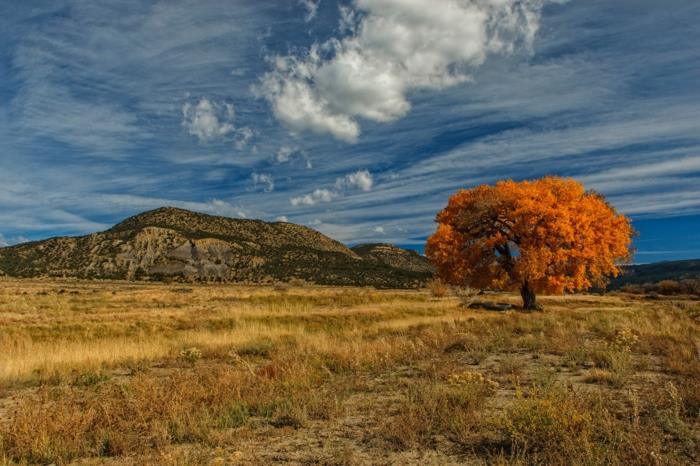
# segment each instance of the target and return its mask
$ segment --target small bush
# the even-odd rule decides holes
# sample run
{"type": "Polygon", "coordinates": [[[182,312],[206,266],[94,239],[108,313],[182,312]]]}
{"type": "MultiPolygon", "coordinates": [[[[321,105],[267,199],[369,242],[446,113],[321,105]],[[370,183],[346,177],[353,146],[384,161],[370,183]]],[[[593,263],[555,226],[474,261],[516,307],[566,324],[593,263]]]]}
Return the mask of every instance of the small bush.
{"type": "Polygon", "coordinates": [[[555,387],[546,390],[536,389],[526,396],[520,391],[516,399],[506,412],[501,428],[505,439],[514,457],[528,457],[531,463],[545,463],[571,457],[573,465],[578,463],[572,458],[583,459],[591,459],[593,436],[593,420],[590,412],[580,399],[560,387],[555,387]]]}
{"type": "Polygon", "coordinates": [[[453,374],[449,376],[448,380],[451,385],[463,387],[477,395],[490,396],[499,387],[499,383],[479,373],[471,371],[467,371],[461,373],[453,374]]]}
{"type": "Polygon", "coordinates": [[[516,376],[520,374],[524,366],[524,362],[515,355],[511,353],[504,355],[498,363],[498,371],[500,374],[511,375],[516,376]]]}
{"type": "Polygon", "coordinates": [[[562,365],[571,368],[582,367],[588,364],[591,359],[589,352],[586,348],[578,346],[568,350],[563,354],[562,359],[562,365]]]}
{"type": "Polygon", "coordinates": [[[101,372],[101,371],[88,370],[81,372],[75,374],[71,381],[71,385],[82,386],[91,386],[96,385],[109,379],[108,375],[101,372]]]}
{"type": "Polygon", "coordinates": [[[617,350],[613,347],[607,346],[603,346],[592,353],[595,366],[599,369],[605,370],[614,375],[615,386],[622,386],[632,372],[633,364],[631,353],[617,350]]]}
{"type": "Polygon", "coordinates": [[[624,379],[614,372],[607,370],[594,368],[589,371],[584,377],[584,381],[588,383],[593,383],[605,385],[618,387],[624,385],[624,379]]]}
{"type": "Polygon", "coordinates": [[[632,349],[639,343],[639,337],[628,329],[622,329],[616,331],[614,335],[609,341],[605,342],[593,350],[591,354],[592,359],[596,367],[605,371],[590,372],[587,381],[592,382],[605,382],[617,387],[622,386],[632,373],[634,367],[632,353],[632,349]]]}
{"type": "Polygon", "coordinates": [[[453,288],[453,292],[460,300],[462,305],[467,307],[475,302],[477,296],[480,291],[467,286],[464,287],[457,287],[453,288]]]}
{"type": "Polygon", "coordinates": [[[693,295],[700,295],[700,278],[693,279],[685,279],[680,282],[681,289],[685,293],[693,295]]]}
{"type": "Polygon", "coordinates": [[[233,428],[240,427],[246,424],[250,416],[249,408],[247,404],[239,402],[235,402],[222,413],[218,421],[218,427],[225,428],[233,428]]]}
{"type": "Polygon", "coordinates": [[[639,341],[639,337],[628,328],[623,328],[623,329],[616,331],[614,338],[610,344],[612,348],[618,351],[627,352],[631,352],[636,345],[639,341]]]}
{"type": "Polygon", "coordinates": [[[308,423],[309,416],[305,406],[291,400],[287,400],[278,406],[270,424],[277,428],[290,427],[297,429],[303,427],[308,423]]]}
{"type": "Polygon", "coordinates": [[[180,357],[185,361],[191,364],[193,364],[197,361],[202,358],[202,351],[194,346],[189,348],[185,348],[180,351],[180,357]]]}
{"type": "Polygon", "coordinates": [[[410,448],[415,445],[429,443],[432,436],[440,434],[460,443],[466,443],[470,434],[478,427],[480,419],[480,411],[486,398],[492,395],[495,388],[492,381],[476,373],[462,373],[450,378],[450,385],[422,384],[411,387],[406,394],[406,400],[401,406],[399,414],[384,424],[382,431],[384,438],[400,449],[410,448]]]}
{"type": "Polygon", "coordinates": [[[447,284],[446,284],[440,279],[435,278],[430,280],[426,283],[426,287],[428,288],[431,293],[433,297],[440,298],[446,297],[448,295],[450,290],[447,284]]]}
{"type": "Polygon", "coordinates": [[[633,294],[643,294],[647,291],[645,289],[642,285],[636,284],[626,284],[620,288],[622,292],[633,294]]]}
{"type": "Polygon", "coordinates": [[[682,291],[681,285],[677,281],[673,280],[663,280],[658,283],[658,293],[665,295],[671,295],[680,294],[682,291]]]}

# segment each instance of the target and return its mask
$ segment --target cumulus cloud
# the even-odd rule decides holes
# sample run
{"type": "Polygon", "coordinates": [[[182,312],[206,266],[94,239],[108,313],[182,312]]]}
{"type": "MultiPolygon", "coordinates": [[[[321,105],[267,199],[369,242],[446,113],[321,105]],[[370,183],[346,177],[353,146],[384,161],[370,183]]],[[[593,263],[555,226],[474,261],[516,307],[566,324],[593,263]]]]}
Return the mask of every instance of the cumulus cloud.
{"type": "Polygon", "coordinates": [[[330,202],[335,198],[343,194],[343,191],[347,189],[359,189],[365,192],[371,191],[374,183],[373,178],[369,170],[363,169],[336,179],[334,190],[322,188],[316,189],[312,193],[301,196],[291,198],[290,201],[293,206],[306,205],[312,206],[322,202],[330,202]]]}
{"type": "Polygon", "coordinates": [[[276,221],[281,222],[288,222],[288,220],[287,216],[283,215],[276,217],[276,221]]]}
{"type": "Polygon", "coordinates": [[[320,189],[315,189],[312,193],[301,196],[291,198],[290,203],[294,206],[306,205],[311,206],[315,205],[318,203],[324,203],[332,201],[336,196],[337,198],[337,193],[324,188],[318,188],[320,189]]]}
{"type": "Polygon", "coordinates": [[[297,150],[293,148],[288,146],[280,147],[275,156],[275,160],[279,163],[285,163],[289,161],[291,156],[297,150]]]}
{"type": "Polygon", "coordinates": [[[272,175],[268,173],[258,173],[254,172],[251,176],[251,179],[255,188],[261,185],[265,192],[270,192],[274,190],[274,179],[272,175]]]}
{"type": "Polygon", "coordinates": [[[422,0],[355,0],[352,7],[341,9],[341,30],[347,32],[345,36],[314,45],[302,56],[279,56],[272,60],[274,69],[263,76],[257,93],[268,100],[276,117],[294,132],[309,131],[328,134],[348,142],[356,141],[360,133],[359,118],[380,122],[391,122],[407,114],[411,107],[407,94],[416,90],[438,90],[470,80],[472,71],[482,65],[490,54],[511,54],[517,49],[530,50],[539,25],[540,8],[544,0],[446,0],[428,3],[422,0]]]}
{"type": "Polygon", "coordinates": [[[234,131],[233,121],[235,116],[234,105],[227,103],[219,104],[211,101],[206,98],[201,98],[198,103],[194,104],[187,102],[183,105],[182,110],[183,117],[182,124],[187,130],[189,134],[198,138],[200,142],[205,143],[228,135],[234,131]]]}
{"type": "Polygon", "coordinates": [[[336,180],[336,189],[351,188],[357,188],[367,192],[372,189],[374,182],[372,174],[368,170],[364,169],[347,175],[336,180]]]}
{"type": "Polygon", "coordinates": [[[374,230],[374,232],[381,234],[383,234],[385,233],[385,229],[381,226],[377,226],[374,230]]]}

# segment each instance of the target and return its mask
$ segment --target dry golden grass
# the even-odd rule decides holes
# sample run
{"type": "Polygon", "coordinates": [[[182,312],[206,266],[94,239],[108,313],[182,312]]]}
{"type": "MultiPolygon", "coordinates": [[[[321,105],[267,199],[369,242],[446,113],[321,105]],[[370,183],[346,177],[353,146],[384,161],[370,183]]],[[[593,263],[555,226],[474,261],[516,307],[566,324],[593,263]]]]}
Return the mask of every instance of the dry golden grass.
{"type": "MultiPolygon", "coordinates": [[[[355,288],[297,287],[193,286],[104,282],[3,280],[0,288],[0,463],[163,464],[268,464],[272,463],[369,464],[388,461],[415,464],[692,464],[700,460],[700,301],[676,298],[650,300],[628,295],[542,297],[545,312],[528,313],[467,310],[456,296],[434,299],[430,291],[383,291],[355,288]]],[[[517,296],[498,295],[498,301],[518,302],[517,296]]]]}

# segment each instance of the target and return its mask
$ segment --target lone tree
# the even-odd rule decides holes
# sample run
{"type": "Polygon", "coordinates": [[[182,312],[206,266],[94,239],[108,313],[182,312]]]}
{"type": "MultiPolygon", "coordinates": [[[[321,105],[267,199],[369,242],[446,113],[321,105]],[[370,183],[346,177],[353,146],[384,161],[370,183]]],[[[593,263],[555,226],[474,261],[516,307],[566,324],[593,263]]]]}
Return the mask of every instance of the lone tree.
{"type": "Polygon", "coordinates": [[[517,182],[509,180],[459,191],[450,197],[447,207],[437,214],[438,229],[427,241],[426,254],[436,267],[439,278],[451,284],[484,288],[519,289],[525,310],[537,309],[536,294],[542,292],[556,294],[587,289],[595,285],[604,286],[609,276],[618,276],[620,263],[629,262],[632,255],[631,242],[634,231],[628,218],[620,214],[599,194],[593,191],[586,191],[582,184],[572,179],[546,177],[538,180],[517,182]]]}

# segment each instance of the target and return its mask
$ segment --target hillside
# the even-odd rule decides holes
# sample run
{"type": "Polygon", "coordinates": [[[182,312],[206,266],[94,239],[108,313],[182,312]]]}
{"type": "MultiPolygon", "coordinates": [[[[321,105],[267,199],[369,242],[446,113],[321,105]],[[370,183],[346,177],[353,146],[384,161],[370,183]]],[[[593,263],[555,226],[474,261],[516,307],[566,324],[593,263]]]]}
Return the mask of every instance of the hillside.
{"type": "Polygon", "coordinates": [[[624,267],[623,274],[619,277],[611,281],[609,288],[614,289],[618,288],[627,284],[635,284],[656,283],[665,280],[679,280],[695,278],[700,278],[700,259],[692,260],[667,261],[648,264],[632,265],[624,267]]]}
{"type": "Polygon", "coordinates": [[[391,266],[399,269],[412,271],[419,273],[433,273],[434,268],[426,258],[415,251],[402,249],[390,244],[380,243],[370,243],[366,244],[362,244],[352,247],[351,250],[364,259],[391,266]]]}
{"type": "MultiPolygon", "coordinates": [[[[156,280],[209,281],[252,283],[268,283],[297,279],[319,284],[389,287],[414,287],[425,281],[430,275],[429,269],[417,267],[410,261],[390,260],[386,251],[379,260],[375,255],[365,256],[312,229],[292,223],[239,219],[207,215],[174,208],[161,208],[131,217],[106,231],[79,237],[60,237],[0,249],[0,273],[18,277],[59,277],[156,280]]],[[[393,247],[397,256],[418,255],[393,247]]]]}

